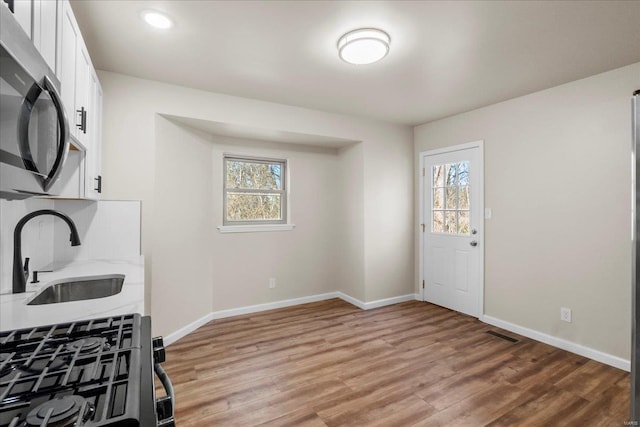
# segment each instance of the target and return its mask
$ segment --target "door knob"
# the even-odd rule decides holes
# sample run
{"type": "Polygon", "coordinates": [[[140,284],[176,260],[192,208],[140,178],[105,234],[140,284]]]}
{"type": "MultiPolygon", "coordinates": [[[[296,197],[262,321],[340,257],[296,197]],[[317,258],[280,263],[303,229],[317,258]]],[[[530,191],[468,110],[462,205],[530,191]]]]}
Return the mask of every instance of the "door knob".
{"type": "Polygon", "coordinates": [[[471,241],[470,244],[472,247],[476,247],[478,244],[478,242],[474,240],[475,241],[471,241]]]}

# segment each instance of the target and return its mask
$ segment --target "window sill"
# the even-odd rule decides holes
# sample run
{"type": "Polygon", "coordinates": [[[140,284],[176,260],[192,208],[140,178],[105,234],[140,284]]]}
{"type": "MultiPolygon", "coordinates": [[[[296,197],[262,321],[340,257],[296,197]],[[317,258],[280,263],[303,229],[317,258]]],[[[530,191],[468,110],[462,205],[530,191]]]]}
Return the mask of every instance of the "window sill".
{"type": "Polygon", "coordinates": [[[220,233],[235,233],[258,232],[285,231],[290,231],[295,228],[295,224],[266,224],[264,225],[244,225],[222,226],[217,227],[220,233]]]}

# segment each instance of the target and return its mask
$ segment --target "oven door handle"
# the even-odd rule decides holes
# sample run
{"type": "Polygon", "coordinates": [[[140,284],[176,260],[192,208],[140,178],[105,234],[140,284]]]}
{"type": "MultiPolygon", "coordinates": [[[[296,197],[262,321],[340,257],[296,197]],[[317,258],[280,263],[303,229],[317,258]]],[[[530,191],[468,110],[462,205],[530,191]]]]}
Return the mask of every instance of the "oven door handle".
{"type": "Polygon", "coordinates": [[[174,414],[174,408],[175,396],[172,384],[166,373],[159,363],[154,363],[154,371],[160,380],[165,390],[166,395],[156,400],[156,408],[158,416],[158,427],[175,427],[174,414]]]}

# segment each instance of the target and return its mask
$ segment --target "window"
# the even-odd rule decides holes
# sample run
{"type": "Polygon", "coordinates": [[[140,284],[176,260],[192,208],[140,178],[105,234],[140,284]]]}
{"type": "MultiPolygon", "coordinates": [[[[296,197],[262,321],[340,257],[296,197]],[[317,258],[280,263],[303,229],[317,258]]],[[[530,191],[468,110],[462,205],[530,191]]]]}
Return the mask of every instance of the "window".
{"type": "Polygon", "coordinates": [[[231,156],[224,156],[224,225],[249,225],[272,224],[287,224],[286,160],[267,159],[247,157],[231,156]]]}
{"type": "Polygon", "coordinates": [[[436,165],[432,167],[432,222],[431,231],[435,233],[443,233],[465,235],[470,235],[469,217],[470,201],[469,161],[464,162],[436,165]]]}

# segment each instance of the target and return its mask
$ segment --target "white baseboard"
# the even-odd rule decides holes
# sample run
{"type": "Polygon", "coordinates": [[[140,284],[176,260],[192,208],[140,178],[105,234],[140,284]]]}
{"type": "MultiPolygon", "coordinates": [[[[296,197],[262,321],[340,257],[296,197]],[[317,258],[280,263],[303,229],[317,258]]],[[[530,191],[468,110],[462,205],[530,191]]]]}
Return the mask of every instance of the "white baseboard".
{"type": "Polygon", "coordinates": [[[199,328],[207,323],[212,320],[212,316],[213,312],[206,315],[183,327],[178,330],[171,333],[164,337],[163,336],[164,345],[167,346],[177,341],[181,338],[185,336],[199,328]]]}
{"type": "Polygon", "coordinates": [[[345,294],[342,292],[336,292],[336,297],[337,297],[361,309],[366,310],[366,306],[365,303],[349,295],[345,294]]]}
{"type": "Polygon", "coordinates": [[[550,345],[600,362],[626,371],[630,371],[630,361],[613,355],[560,338],[518,325],[491,316],[483,315],[479,319],[484,322],[518,334],[550,345]]]}
{"type": "Polygon", "coordinates": [[[249,306],[217,311],[211,313],[211,319],[218,319],[240,315],[287,307],[297,305],[326,300],[334,298],[339,298],[338,292],[332,292],[328,293],[310,296],[272,302],[249,306]]]}
{"type": "Polygon", "coordinates": [[[408,301],[411,301],[415,299],[414,294],[409,294],[400,296],[377,300],[369,302],[364,303],[365,310],[373,309],[381,307],[395,304],[408,301]]]}
{"type": "Polygon", "coordinates": [[[378,300],[365,303],[359,300],[341,292],[330,292],[328,293],[273,302],[217,311],[208,314],[198,319],[182,328],[164,337],[164,341],[165,345],[170,345],[212,320],[275,309],[336,298],[339,298],[361,309],[366,310],[417,299],[415,294],[411,294],[378,300]]]}

